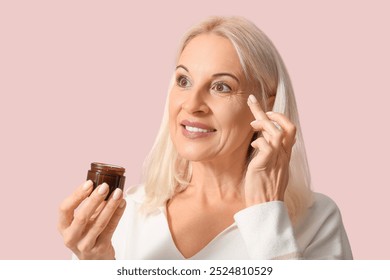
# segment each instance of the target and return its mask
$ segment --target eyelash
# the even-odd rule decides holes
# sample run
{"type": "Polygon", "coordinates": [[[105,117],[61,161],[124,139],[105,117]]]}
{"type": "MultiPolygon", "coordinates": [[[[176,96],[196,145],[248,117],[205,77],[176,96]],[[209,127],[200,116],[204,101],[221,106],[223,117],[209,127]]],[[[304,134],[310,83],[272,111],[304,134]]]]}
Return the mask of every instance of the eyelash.
{"type": "Polygon", "coordinates": [[[188,86],[183,86],[180,84],[183,79],[185,79],[187,82],[188,83],[191,85],[191,83],[187,77],[182,75],[178,76],[176,79],[176,83],[179,87],[183,88],[187,88],[190,86],[186,85],[188,86]]]}
{"type": "MultiPolygon", "coordinates": [[[[232,91],[232,88],[227,84],[223,82],[216,82],[211,86],[211,90],[212,90],[218,93],[224,93],[222,94],[229,93],[232,91]],[[225,88],[227,88],[227,90],[216,90],[216,86],[217,88],[218,86],[222,86],[225,88]]],[[[181,75],[176,78],[176,85],[182,88],[187,88],[191,86],[191,82],[189,81],[188,77],[181,75]],[[187,85],[182,85],[181,83],[183,80],[184,78],[186,81],[187,85]]]]}
{"type": "Polygon", "coordinates": [[[230,93],[232,90],[230,86],[223,82],[217,82],[212,85],[211,89],[219,93],[230,93]],[[226,90],[220,90],[222,91],[216,90],[216,86],[217,88],[218,86],[222,86],[227,88],[227,92],[226,90]]]}

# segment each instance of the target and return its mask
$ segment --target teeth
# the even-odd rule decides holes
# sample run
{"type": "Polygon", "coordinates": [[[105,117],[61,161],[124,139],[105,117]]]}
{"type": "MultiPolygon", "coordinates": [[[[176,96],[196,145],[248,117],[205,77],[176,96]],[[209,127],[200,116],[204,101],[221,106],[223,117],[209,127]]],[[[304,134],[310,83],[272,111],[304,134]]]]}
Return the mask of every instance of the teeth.
{"type": "Polygon", "coordinates": [[[190,131],[191,132],[200,132],[204,133],[208,132],[212,132],[214,130],[208,130],[195,127],[187,126],[185,126],[186,130],[190,131]]]}

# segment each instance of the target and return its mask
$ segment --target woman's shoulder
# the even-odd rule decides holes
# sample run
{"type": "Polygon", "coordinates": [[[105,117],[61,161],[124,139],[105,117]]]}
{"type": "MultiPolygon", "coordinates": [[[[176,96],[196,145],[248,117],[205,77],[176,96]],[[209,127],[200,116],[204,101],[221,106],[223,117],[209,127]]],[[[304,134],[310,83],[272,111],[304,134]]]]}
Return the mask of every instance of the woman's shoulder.
{"type": "Polygon", "coordinates": [[[338,207],[334,200],[332,199],[328,196],[324,194],[316,192],[313,192],[313,202],[310,208],[310,209],[315,210],[322,210],[320,211],[326,210],[331,212],[334,211],[339,211],[338,207]]]}
{"type": "Polygon", "coordinates": [[[321,193],[313,192],[313,200],[311,205],[308,209],[306,213],[298,224],[299,225],[305,228],[310,227],[322,227],[328,225],[337,225],[342,223],[341,213],[335,201],[328,196],[321,193]]]}
{"type": "Polygon", "coordinates": [[[124,197],[126,201],[127,204],[124,216],[127,213],[132,213],[132,215],[139,215],[145,217],[150,215],[151,214],[158,214],[162,212],[164,212],[164,207],[156,207],[152,209],[145,205],[146,199],[146,193],[144,184],[137,184],[139,185],[134,185],[129,187],[124,193],[124,197]]]}
{"type": "Polygon", "coordinates": [[[299,222],[294,229],[296,238],[303,253],[304,258],[309,259],[352,259],[352,253],[342,220],[342,216],[338,206],[330,197],[320,193],[313,193],[313,202],[306,214],[299,222]]]}
{"type": "Polygon", "coordinates": [[[129,202],[137,204],[142,204],[144,200],[145,196],[145,189],[143,184],[139,184],[137,185],[133,185],[131,186],[124,192],[126,201],[129,203],[129,202]]]}

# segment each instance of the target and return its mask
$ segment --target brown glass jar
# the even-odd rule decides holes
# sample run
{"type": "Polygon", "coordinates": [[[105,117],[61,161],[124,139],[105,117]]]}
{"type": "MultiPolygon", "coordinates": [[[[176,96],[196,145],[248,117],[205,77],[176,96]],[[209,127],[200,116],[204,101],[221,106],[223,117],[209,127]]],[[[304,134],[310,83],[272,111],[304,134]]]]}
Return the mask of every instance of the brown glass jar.
{"type": "Polygon", "coordinates": [[[124,189],[125,178],[124,174],[125,172],[125,168],[118,166],[113,165],[104,163],[93,162],[91,165],[91,170],[89,170],[87,176],[87,180],[91,180],[93,183],[93,187],[94,189],[98,186],[105,182],[109,185],[109,192],[105,199],[106,201],[113,191],[117,188],[124,189]]]}

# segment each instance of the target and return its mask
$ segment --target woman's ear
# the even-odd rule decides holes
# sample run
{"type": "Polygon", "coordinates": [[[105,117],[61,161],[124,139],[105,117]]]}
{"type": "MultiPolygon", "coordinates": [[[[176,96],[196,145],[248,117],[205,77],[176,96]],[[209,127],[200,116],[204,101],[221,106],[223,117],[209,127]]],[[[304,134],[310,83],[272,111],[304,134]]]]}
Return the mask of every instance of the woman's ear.
{"type": "Polygon", "coordinates": [[[271,111],[274,105],[275,100],[275,96],[270,96],[267,100],[267,111],[271,111]]]}

